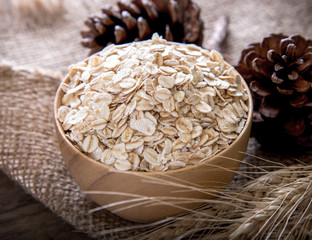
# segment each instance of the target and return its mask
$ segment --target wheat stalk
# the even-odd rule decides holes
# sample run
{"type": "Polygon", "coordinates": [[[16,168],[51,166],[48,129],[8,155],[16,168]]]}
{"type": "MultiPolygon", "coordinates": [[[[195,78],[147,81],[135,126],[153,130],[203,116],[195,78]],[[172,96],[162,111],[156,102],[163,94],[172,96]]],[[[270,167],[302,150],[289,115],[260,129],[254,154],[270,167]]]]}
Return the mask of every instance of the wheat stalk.
{"type": "Polygon", "coordinates": [[[203,238],[220,239],[305,239],[312,237],[311,231],[312,227],[311,218],[312,210],[311,206],[312,192],[312,166],[297,165],[299,166],[284,167],[276,171],[271,172],[251,181],[244,186],[235,190],[227,190],[223,192],[221,196],[206,209],[202,209],[200,212],[210,216],[204,218],[197,213],[184,217],[176,218],[171,224],[167,224],[160,228],[149,234],[148,238],[156,239],[160,231],[171,239],[199,239],[203,238]]]}
{"type": "Polygon", "coordinates": [[[231,227],[236,230],[230,234],[230,239],[242,239],[242,236],[246,236],[249,239],[300,239],[312,237],[311,230],[312,227],[311,220],[312,207],[311,209],[312,189],[311,181],[312,179],[312,166],[298,165],[300,166],[292,166],[269,173],[252,182],[242,189],[244,193],[250,193],[252,199],[256,199],[249,211],[242,212],[241,217],[231,227]],[[262,197],[255,194],[255,188],[258,194],[262,192],[262,197]]]}
{"type": "MultiPolygon", "coordinates": [[[[270,171],[272,167],[272,162],[268,161],[269,165],[260,167],[249,164],[245,165],[244,171],[236,173],[246,176],[246,172],[263,175],[251,179],[245,185],[239,186],[235,182],[221,193],[217,198],[209,200],[205,199],[202,200],[206,205],[200,209],[197,209],[186,214],[150,224],[140,224],[129,227],[114,229],[114,232],[118,232],[141,229],[140,233],[133,238],[138,239],[207,239],[223,240],[228,239],[234,240],[241,239],[307,239],[312,237],[312,224],[311,220],[312,214],[312,166],[301,163],[296,165],[284,166],[283,164],[275,165],[276,170],[270,171]]],[[[174,204],[182,199],[173,199],[159,198],[157,199],[149,199],[149,203],[166,202],[174,204]]],[[[109,206],[103,206],[90,211],[96,211],[109,206]]],[[[144,196],[134,196],[138,197],[138,201],[144,199],[144,196]]],[[[99,195],[103,192],[95,192],[99,195]]],[[[133,200],[135,205],[138,202],[133,200]]],[[[202,191],[208,191],[203,188],[202,191]]],[[[117,194],[113,192],[109,194],[117,194]]]]}

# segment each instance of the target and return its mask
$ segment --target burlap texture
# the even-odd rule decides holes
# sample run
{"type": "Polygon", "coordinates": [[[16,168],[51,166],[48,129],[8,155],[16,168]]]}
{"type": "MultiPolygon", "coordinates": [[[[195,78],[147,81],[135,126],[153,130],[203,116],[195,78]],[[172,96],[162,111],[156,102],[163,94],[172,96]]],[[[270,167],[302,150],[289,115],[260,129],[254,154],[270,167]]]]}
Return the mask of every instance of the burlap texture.
{"type": "MultiPolygon", "coordinates": [[[[12,8],[8,1],[2,1],[0,16],[0,53],[1,59],[10,60],[10,64],[2,63],[0,67],[0,169],[17,182],[28,192],[54,212],[81,231],[85,232],[94,237],[108,239],[115,239],[130,238],[144,230],[135,224],[123,220],[105,211],[89,214],[88,210],[96,206],[90,201],[71,178],[63,163],[54,134],[53,119],[53,100],[56,89],[68,65],[84,59],[89,51],[80,46],[80,37],[79,32],[83,28],[83,21],[89,13],[96,12],[103,3],[108,2],[116,3],[116,1],[101,1],[97,0],[89,1],[67,1],[63,2],[67,13],[47,26],[38,26],[32,29],[21,28],[12,16],[12,8]],[[129,230],[118,231],[118,228],[129,226],[129,230]],[[48,70],[36,70],[38,66],[48,70]]],[[[207,38],[212,31],[214,20],[220,15],[225,14],[230,16],[229,36],[222,49],[224,53],[228,55],[230,63],[235,64],[240,56],[240,51],[250,43],[255,41],[259,41],[270,33],[301,34],[308,38],[312,38],[312,29],[310,25],[312,21],[312,2],[308,0],[300,1],[290,0],[286,1],[280,0],[276,1],[262,0],[253,1],[235,0],[210,1],[198,0],[196,1],[202,9],[202,15],[205,25],[205,37],[207,38]]],[[[263,151],[254,139],[250,140],[247,153],[273,160],[285,160],[278,155],[263,151]]],[[[261,164],[252,157],[246,157],[246,161],[261,164]]]]}

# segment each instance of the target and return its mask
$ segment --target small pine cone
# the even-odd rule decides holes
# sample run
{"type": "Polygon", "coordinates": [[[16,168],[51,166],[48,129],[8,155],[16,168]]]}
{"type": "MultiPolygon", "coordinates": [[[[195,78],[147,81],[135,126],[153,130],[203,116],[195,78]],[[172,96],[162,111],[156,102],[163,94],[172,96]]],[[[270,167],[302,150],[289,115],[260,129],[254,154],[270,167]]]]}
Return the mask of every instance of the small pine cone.
{"type": "Polygon", "coordinates": [[[253,134],[260,143],[266,146],[274,147],[283,147],[286,151],[285,146],[295,146],[312,147],[312,41],[306,39],[299,35],[287,36],[280,34],[273,34],[268,37],[264,38],[262,42],[249,45],[247,49],[243,50],[241,58],[236,68],[241,74],[248,84],[253,95],[254,107],[253,134]]]}
{"type": "Polygon", "coordinates": [[[107,45],[111,43],[119,44],[141,40],[150,39],[152,34],[156,32],[167,40],[171,41],[196,44],[201,46],[203,35],[203,23],[200,17],[200,8],[190,0],[119,0],[117,9],[110,5],[106,5],[102,8],[102,12],[100,16],[91,14],[85,22],[88,30],[81,32],[82,38],[82,45],[91,49],[90,55],[101,50],[107,45]]]}

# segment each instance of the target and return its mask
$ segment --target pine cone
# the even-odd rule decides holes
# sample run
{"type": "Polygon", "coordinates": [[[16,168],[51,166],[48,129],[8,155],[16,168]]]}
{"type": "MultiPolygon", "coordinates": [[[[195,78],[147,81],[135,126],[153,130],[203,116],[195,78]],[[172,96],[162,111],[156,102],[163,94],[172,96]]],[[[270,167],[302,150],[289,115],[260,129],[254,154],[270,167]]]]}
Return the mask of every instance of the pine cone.
{"type": "Polygon", "coordinates": [[[89,30],[81,32],[82,38],[82,44],[84,47],[91,48],[91,54],[101,50],[107,45],[111,43],[120,44],[134,41],[147,39],[151,38],[152,34],[156,32],[167,40],[171,41],[187,43],[194,43],[201,46],[203,35],[203,23],[200,17],[200,8],[190,0],[118,0],[118,9],[114,9],[111,5],[106,5],[101,9],[103,13],[99,16],[91,14],[85,22],[89,30]]]}
{"type": "Polygon", "coordinates": [[[253,134],[259,142],[267,146],[277,147],[296,146],[312,147],[312,45],[312,41],[297,35],[287,37],[281,34],[273,34],[268,37],[264,38],[262,42],[249,45],[247,49],[243,50],[241,58],[236,68],[241,74],[248,84],[253,95],[254,105],[253,134]]]}

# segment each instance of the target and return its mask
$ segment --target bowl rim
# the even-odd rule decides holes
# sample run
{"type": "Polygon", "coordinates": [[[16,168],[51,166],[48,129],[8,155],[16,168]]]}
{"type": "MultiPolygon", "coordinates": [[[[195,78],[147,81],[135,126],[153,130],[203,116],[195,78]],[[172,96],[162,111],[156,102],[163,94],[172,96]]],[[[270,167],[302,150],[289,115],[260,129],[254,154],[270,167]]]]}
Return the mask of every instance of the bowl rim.
{"type": "MultiPolygon", "coordinates": [[[[185,167],[177,169],[170,169],[163,171],[150,171],[148,172],[131,170],[121,171],[112,166],[109,166],[94,159],[88,156],[81,151],[66,137],[65,132],[62,127],[60,122],[57,117],[57,112],[61,102],[61,97],[65,94],[61,88],[61,84],[69,81],[69,73],[64,77],[60,83],[57,89],[54,100],[54,121],[57,128],[56,132],[57,130],[61,134],[62,138],[74,153],[81,156],[92,164],[98,164],[99,168],[104,168],[112,172],[117,172],[131,174],[138,174],[157,175],[173,173],[188,171],[199,166],[204,165],[213,160],[220,157],[220,155],[230,150],[232,146],[236,145],[240,140],[245,135],[248,128],[252,123],[253,105],[253,101],[251,93],[249,88],[246,82],[237,70],[233,67],[237,74],[239,74],[244,88],[247,92],[248,98],[248,112],[245,124],[243,129],[234,141],[226,148],[222,150],[215,155],[211,156],[211,157],[196,164],[192,165],[186,165],[185,167]]],[[[225,61],[223,61],[227,64],[232,67],[232,66],[225,61]]],[[[84,60],[84,61],[88,61],[89,57],[84,60]]]]}

